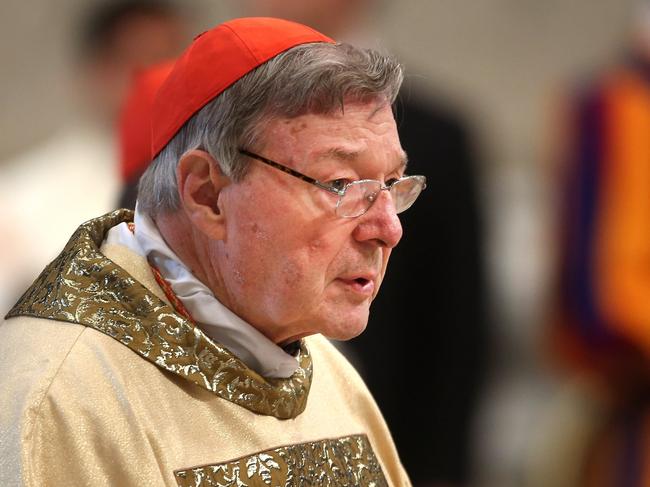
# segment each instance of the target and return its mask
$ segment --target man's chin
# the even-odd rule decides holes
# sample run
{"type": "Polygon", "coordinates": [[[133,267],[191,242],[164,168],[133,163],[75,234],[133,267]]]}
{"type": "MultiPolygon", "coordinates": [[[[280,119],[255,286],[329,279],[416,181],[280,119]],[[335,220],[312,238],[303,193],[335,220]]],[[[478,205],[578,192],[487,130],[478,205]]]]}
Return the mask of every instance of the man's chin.
{"type": "Polygon", "coordinates": [[[361,334],[366,328],[368,321],[368,314],[367,312],[362,316],[358,316],[350,317],[347,319],[344,318],[341,322],[332,324],[332,326],[328,327],[328,333],[322,333],[328,338],[341,341],[351,340],[361,334]]]}

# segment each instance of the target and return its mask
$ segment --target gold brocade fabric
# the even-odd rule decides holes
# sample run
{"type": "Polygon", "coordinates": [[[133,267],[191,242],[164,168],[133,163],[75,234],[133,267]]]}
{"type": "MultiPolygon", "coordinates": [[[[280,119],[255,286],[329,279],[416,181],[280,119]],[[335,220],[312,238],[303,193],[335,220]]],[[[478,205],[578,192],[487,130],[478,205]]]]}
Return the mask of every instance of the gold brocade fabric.
{"type": "Polygon", "coordinates": [[[286,487],[303,485],[322,486],[386,486],[387,482],[380,467],[366,435],[355,435],[347,437],[317,441],[282,447],[258,453],[225,463],[198,467],[176,471],[175,476],[180,487],[225,487],[252,486],[269,486],[286,487]]]}
{"type": "Polygon", "coordinates": [[[29,316],[75,323],[93,328],[117,340],[157,366],[180,376],[214,393],[220,397],[254,412],[282,419],[296,418],[305,408],[311,383],[312,369],[311,358],[303,342],[297,358],[301,367],[288,379],[266,379],[249,368],[228,350],[212,341],[193,323],[182,316],[99,251],[107,231],[115,225],[132,220],[133,214],[128,210],[119,210],[83,224],[73,235],[61,254],[46,268],[6,317],[29,316]]]}

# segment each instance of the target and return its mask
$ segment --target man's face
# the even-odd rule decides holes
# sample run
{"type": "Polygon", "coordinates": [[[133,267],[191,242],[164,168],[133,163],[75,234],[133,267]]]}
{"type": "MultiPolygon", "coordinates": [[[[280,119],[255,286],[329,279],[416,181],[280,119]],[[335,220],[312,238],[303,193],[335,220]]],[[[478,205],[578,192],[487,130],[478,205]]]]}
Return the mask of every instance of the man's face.
{"type": "MultiPolygon", "coordinates": [[[[349,339],[361,333],[366,326],[370,304],[379,289],[391,250],[401,238],[402,231],[390,194],[383,190],[369,211],[358,218],[341,218],[335,214],[337,196],[262,163],[251,160],[250,170],[241,182],[232,184],[222,190],[218,205],[226,219],[226,238],[212,245],[210,259],[218,278],[217,296],[225,305],[277,343],[283,343],[318,332],[335,339],[349,339]]],[[[405,155],[400,145],[393,115],[388,105],[350,103],[345,105],[344,112],[326,116],[310,114],[290,119],[274,119],[266,124],[261,145],[247,149],[283,164],[320,181],[375,179],[383,182],[402,176],[405,168],[405,155]]]]}

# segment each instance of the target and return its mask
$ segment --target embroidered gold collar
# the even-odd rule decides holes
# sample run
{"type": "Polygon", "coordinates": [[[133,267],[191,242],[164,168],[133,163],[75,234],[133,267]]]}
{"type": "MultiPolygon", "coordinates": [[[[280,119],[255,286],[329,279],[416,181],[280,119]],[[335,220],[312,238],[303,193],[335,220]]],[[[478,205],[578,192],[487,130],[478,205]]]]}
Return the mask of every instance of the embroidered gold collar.
{"type": "Polygon", "coordinates": [[[294,418],[304,410],[311,383],[312,369],[311,358],[303,341],[297,356],[300,366],[292,376],[286,379],[266,379],[249,368],[227,349],[211,340],[193,323],[178,313],[120,267],[101,253],[99,249],[108,230],[119,223],[132,221],[133,213],[128,210],[119,210],[81,225],[73,235],[61,253],[41,274],[10,311],[6,317],[29,316],[75,323],[93,328],[117,340],[155,365],[180,376],[212,392],[218,396],[254,412],[283,419],[294,418]]]}

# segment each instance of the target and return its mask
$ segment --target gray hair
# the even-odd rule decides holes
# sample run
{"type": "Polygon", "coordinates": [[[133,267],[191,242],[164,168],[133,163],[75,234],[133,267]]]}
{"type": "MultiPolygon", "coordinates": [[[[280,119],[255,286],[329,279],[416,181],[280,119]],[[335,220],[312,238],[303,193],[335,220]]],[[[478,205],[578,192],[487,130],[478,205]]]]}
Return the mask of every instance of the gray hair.
{"type": "Polygon", "coordinates": [[[403,80],[403,68],[394,58],[370,49],[360,49],[347,44],[311,43],[294,47],[276,56],[245,75],[192,116],[154,159],[140,180],[138,194],[138,210],[153,216],[177,210],[180,206],[176,177],[176,165],[185,152],[196,149],[206,150],[218,162],[222,171],[237,182],[243,178],[250,162],[239,154],[239,147],[252,148],[260,139],[265,121],[275,117],[293,118],[307,113],[326,114],[343,109],[344,100],[393,103],[403,80]]]}

